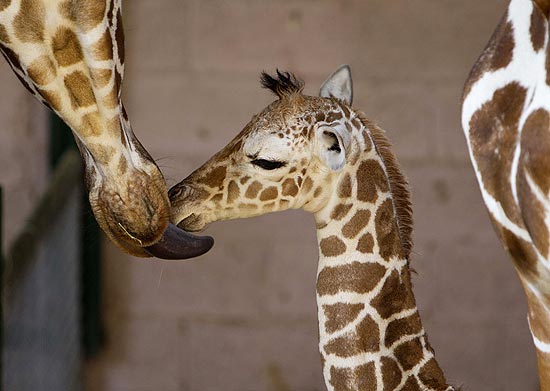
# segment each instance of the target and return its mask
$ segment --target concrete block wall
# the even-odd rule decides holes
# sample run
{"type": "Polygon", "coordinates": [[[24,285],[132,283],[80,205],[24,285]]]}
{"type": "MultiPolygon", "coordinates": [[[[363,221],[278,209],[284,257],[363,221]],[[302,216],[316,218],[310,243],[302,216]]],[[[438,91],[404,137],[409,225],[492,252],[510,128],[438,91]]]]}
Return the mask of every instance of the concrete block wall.
{"type": "MultiPolygon", "coordinates": [[[[136,133],[159,163],[171,185],[180,180],[230,140],[249,119],[273,99],[257,82],[260,70],[289,69],[306,80],[306,93],[315,94],[324,78],[343,62],[351,64],[354,77],[355,105],[386,129],[412,186],[415,217],[414,282],[421,313],[433,346],[449,380],[473,390],[535,390],[537,385],[534,353],[526,321],[526,308],[520,285],[511,264],[492,231],[469,162],[460,124],[460,97],[463,82],[506,7],[506,0],[475,1],[341,0],[256,1],[252,0],[132,0],[124,3],[127,44],[127,72],[124,84],[125,101],[136,133]]],[[[314,292],[317,255],[313,218],[301,211],[291,211],[253,219],[215,224],[207,230],[217,239],[214,250],[199,259],[181,262],[136,259],[121,253],[106,240],[103,261],[104,309],[107,343],[104,352],[88,363],[85,375],[88,391],[135,391],[232,390],[307,391],[324,389],[317,349],[317,324],[314,292]]],[[[0,120],[17,124],[29,116],[9,100],[18,95],[25,102],[21,88],[13,95],[0,94],[2,114],[0,120]]],[[[21,139],[12,138],[13,146],[0,145],[10,153],[21,145],[21,139]]],[[[0,77],[16,84],[6,67],[2,65],[0,77]]]]}
{"type": "Polygon", "coordinates": [[[3,245],[6,249],[23,227],[36,202],[44,190],[47,183],[49,170],[47,152],[47,111],[21,84],[4,60],[0,58],[0,184],[4,189],[4,217],[2,222],[4,231],[3,245]]]}

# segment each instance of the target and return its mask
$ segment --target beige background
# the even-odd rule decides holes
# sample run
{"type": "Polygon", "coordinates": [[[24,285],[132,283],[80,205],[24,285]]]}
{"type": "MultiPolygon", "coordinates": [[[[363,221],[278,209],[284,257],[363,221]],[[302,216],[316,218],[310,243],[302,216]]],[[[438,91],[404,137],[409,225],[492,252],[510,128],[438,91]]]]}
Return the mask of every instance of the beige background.
{"type": "MultiPolygon", "coordinates": [[[[352,65],[356,105],[386,129],[412,186],[415,218],[414,281],[421,314],[436,354],[450,381],[471,390],[535,390],[537,385],[534,353],[526,320],[526,308],[519,282],[489,223],[470,165],[460,123],[460,99],[462,84],[505,9],[505,0],[308,0],[292,1],[232,0],[131,0],[124,3],[127,44],[127,72],[124,85],[125,101],[136,133],[158,162],[172,186],[228,142],[252,117],[274,98],[258,86],[259,71],[291,70],[306,80],[306,93],[316,94],[322,81],[342,62],[352,65]]],[[[215,224],[207,231],[217,239],[213,251],[198,259],[182,262],[134,259],[121,253],[105,240],[103,263],[104,309],[107,345],[103,353],[87,364],[84,372],[88,391],[131,391],[236,390],[299,391],[324,390],[317,347],[317,327],[314,288],[317,254],[313,218],[299,210],[252,219],[215,224]]],[[[8,187],[8,239],[12,237],[43,185],[43,134],[31,123],[37,111],[5,63],[1,63],[0,126],[0,180],[8,187]]]]}

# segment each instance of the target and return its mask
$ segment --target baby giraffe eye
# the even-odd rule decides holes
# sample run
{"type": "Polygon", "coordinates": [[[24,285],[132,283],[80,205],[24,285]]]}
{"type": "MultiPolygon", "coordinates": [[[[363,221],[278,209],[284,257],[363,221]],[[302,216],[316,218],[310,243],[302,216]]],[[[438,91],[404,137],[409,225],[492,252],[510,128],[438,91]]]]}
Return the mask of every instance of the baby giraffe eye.
{"type": "Polygon", "coordinates": [[[284,162],[267,160],[265,159],[255,159],[251,161],[252,164],[266,170],[274,170],[285,166],[287,164],[284,162]]]}

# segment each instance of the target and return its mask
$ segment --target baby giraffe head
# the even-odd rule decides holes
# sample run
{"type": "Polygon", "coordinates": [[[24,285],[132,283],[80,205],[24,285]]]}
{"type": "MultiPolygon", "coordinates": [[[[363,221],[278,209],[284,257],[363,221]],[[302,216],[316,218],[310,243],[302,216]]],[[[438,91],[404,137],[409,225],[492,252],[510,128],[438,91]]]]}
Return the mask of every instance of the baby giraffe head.
{"type": "Polygon", "coordinates": [[[333,180],[345,165],[352,148],[350,128],[351,115],[352,85],[349,67],[343,66],[335,72],[323,86],[320,97],[302,95],[303,83],[290,73],[277,72],[276,78],[264,73],[260,76],[262,86],[274,92],[278,98],[253,118],[231,142],[202,166],[169,191],[173,211],[173,218],[181,228],[190,231],[200,230],[212,221],[255,216],[270,212],[294,208],[302,208],[314,212],[322,208],[328,201],[333,180]]]}
{"type": "MultiPolygon", "coordinates": [[[[387,170],[397,166],[382,131],[365,119],[363,114],[351,108],[352,96],[352,82],[349,66],[342,66],[331,75],[321,87],[319,96],[302,95],[303,83],[292,74],[277,72],[276,78],[263,73],[261,79],[262,86],[274,92],[278,98],[253,118],[229,144],[189,176],[170,190],[169,195],[172,205],[172,220],[186,231],[199,231],[212,221],[256,216],[270,212],[301,208],[315,214],[319,225],[338,214],[346,212],[346,207],[358,200],[362,202],[375,202],[379,191],[405,193],[402,204],[407,213],[409,206],[407,189],[388,189],[394,183],[405,185],[405,181],[387,181],[394,173],[387,170]]],[[[409,221],[400,226],[404,248],[408,251],[409,221]]],[[[394,176],[401,176],[396,167],[394,176]]]]}

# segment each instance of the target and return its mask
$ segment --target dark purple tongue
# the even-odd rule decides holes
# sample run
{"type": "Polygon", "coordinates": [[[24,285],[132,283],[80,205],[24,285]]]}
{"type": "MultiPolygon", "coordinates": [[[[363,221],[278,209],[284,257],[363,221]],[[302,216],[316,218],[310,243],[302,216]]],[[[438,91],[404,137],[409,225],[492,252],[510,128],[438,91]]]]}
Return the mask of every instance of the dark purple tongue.
{"type": "Polygon", "coordinates": [[[162,259],[171,260],[175,260],[191,258],[199,256],[209,251],[212,247],[214,243],[214,239],[209,236],[195,236],[185,231],[170,223],[160,240],[156,243],[144,249],[152,255],[162,259]]]}

